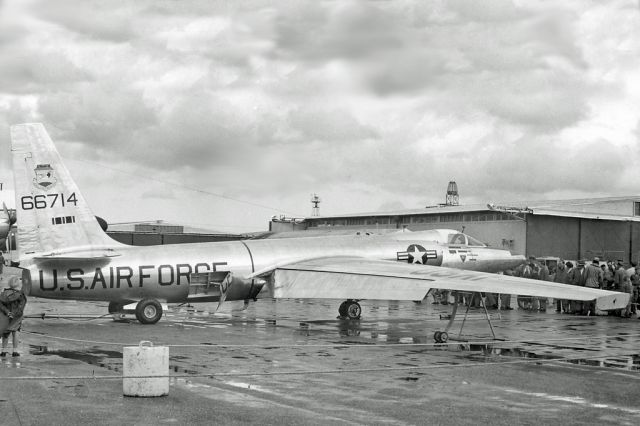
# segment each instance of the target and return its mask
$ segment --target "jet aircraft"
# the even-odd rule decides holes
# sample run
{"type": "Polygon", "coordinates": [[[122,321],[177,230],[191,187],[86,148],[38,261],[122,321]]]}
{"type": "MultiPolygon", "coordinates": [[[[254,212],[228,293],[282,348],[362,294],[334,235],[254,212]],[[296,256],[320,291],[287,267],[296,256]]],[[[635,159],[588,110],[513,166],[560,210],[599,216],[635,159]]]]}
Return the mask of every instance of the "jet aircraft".
{"type": "Polygon", "coordinates": [[[445,230],[374,235],[318,236],[310,238],[265,239],[153,246],[128,246],[112,240],[99,225],[42,124],[30,123],[11,126],[11,133],[17,219],[17,240],[19,264],[22,269],[23,289],[32,296],[54,299],[108,301],[110,313],[122,313],[125,306],[135,303],[135,317],[143,324],[155,324],[163,314],[162,303],[223,302],[227,300],[254,300],[260,297],[343,299],[338,312],[346,318],[360,318],[359,300],[422,300],[432,288],[469,292],[488,292],[582,300],[596,300],[600,309],[615,309],[626,305],[630,295],[612,292],[488,273],[516,266],[525,260],[505,250],[493,249],[460,232],[445,230]]]}

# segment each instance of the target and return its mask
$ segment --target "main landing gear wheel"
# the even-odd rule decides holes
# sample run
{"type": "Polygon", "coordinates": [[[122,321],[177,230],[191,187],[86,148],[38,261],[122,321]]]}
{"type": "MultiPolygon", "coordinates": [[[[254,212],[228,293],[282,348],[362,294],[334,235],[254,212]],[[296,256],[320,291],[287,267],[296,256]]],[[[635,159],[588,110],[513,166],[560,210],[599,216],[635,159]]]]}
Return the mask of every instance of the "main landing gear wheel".
{"type": "Polygon", "coordinates": [[[352,319],[359,319],[361,315],[362,310],[360,304],[354,301],[353,301],[348,304],[347,309],[347,318],[352,319]]]}
{"type": "Polygon", "coordinates": [[[346,317],[347,315],[347,306],[349,302],[347,301],[345,301],[341,303],[338,310],[340,318],[341,317],[346,317]]]}
{"type": "Polygon", "coordinates": [[[158,322],[162,316],[163,312],[161,304],[156,300],[150,299],[146,299],[141,301],[136,305],[135,314],[138,321],[142,324],[154,324],[158,322]]]}
{"type": "Polygon", "coordinates": [[[440,343],[446,343],[448,340],[448,333],[443,331],[436,331],[434,334],[434,338],[435,342],[440,343]]]}
{"type": "Polygon", "coordinates": [[[353,300],[348,300],[341,303],[338,310],[341,318],[355,319],[359,319],[362,311],[361,307],[357,301],[353,300]]]}

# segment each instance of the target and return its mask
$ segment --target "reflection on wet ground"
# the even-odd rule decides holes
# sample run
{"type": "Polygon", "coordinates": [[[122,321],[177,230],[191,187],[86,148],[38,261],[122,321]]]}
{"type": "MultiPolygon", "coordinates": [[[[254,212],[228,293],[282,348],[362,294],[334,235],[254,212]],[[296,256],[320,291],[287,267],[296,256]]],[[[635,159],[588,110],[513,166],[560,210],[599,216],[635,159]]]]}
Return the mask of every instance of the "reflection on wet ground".
{"type": "MultiPolygon", "coordinates": [[[[155,336],[156,344],[171,345],[171,370],[176,373],[195,374],[212,374],[212,366],[226,362],[241,370],[239,361],[247,361],[247,371],[262,372],[274,369],[311,367],[316,370],[362,368],[362,359],[366,359],[366,366],[372,368],[411,367],[504,361],[512,359],[561,360],[575,364],[633,371],[640,370],[640,334],[618,333],[635,320],[612,317],[580,317],[513,310],[501,312],[500,319],[493,321],[497,336],[505,341],[493,341],[487,323],[477,315],[466,321],[463,336],[456,336],[462,321],[455,323],[450,335],[461,340],[444,345],[433,343],[433,331],[445,329],[446,321],[439,319],[449,313],[448,307],[438,305],[395,302],[363,302],[363,318],[359,320],[344,320],[335,318],[338,301],[261,301],[245,310],[240,309],[243,305],[227,304],[222,311],[216,313],[214,304],[172,308],[156,326],[142,326],[135,321],[115,322],[109,317],[83,321],[58,319],[48,320],[28,319],[27,331],[44,333],[41,337],[34,334],[25,339],[29,341],[48,340],[47,336],[67,338],[71,340],[50,340],[45,344],[31,343],[29,353],[38,356],[57,356],[81,361],[120,372],[122,354],[118,345],[111,347],[90,343],[96,341],[130,344],[139,340],[149,340],[149,332],[155,336]],[[314,358],[313,366],[298,360],[314,358]]],[[[63,315],[100,314],[106,308],[99,304],[38,301],[30,305],[31,314],[40,311],[63,315]]],[[[419,380],[413,374],[409,380],[419,380]]]]}

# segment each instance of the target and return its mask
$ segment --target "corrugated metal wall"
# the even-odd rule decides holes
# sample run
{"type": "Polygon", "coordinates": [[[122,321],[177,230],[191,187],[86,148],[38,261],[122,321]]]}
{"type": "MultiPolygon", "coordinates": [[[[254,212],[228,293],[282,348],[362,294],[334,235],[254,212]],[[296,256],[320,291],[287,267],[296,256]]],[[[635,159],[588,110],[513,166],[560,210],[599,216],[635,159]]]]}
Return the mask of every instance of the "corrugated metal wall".
{"type": "Polygon", "coordinates": [[[640,222],[631,222],[631,241],[630,248],[632,255],[632,260],[640,264],[640,222]]]}
{"type": "Polygon", "coordinates": [[[536,216],[528,214],[527,217],[527,228],[526,233],[527,245],[525,255],[542,256],[557,256],[566,259],[579,259],[579,225],[577,219],[551,216],[536,216]]]}
{"type": "Polygon", "coordinates": [[[538,256],[556,256],[566,259],[591,259],[596,256],[604,260],[622,259],[628,263],[630,259],[637,260],[640,255],[640,223],[630,222],[559,217],[560,216],[543,216],[527,215],[527,243],[526,254],[538,256]]]}
{"type": "Polygon", "coordinates": [[[581,219],[581,256],[589,260],[595,256],[609,260],[623,259],[627,263],[630,258],[630,222],[609,221],[599,220],[581,219]]]}

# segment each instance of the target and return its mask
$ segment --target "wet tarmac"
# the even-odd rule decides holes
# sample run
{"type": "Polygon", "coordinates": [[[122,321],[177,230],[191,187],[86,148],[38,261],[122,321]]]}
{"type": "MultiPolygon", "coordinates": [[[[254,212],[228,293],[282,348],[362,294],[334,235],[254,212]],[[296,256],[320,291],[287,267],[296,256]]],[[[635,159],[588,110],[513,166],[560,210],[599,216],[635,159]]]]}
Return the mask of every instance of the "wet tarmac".
{"type": "MultiPolygon", "coordinates": [[[[4,424],[150,424],[167,423],[190,424],[329,424],[540,424],[561,423],[640,424],[640,320],[611,317],[582,317],[557,313],[516,310],[491,312],[497,337],[506,341],[493,340],[488,325],[476,309],[465,323],[463,340],[434,345],[433,332],[445,328],[450,307],[428,303],[363,301],[363,319],[350,321],[336,318],[339,301],[260,300],[242,311],[242,303],[227,303],[215,314],[215,304],[172,308],[156,326],[141,325],[132,318],[117,322],[105,314],[107,304],[30,299],[22,335],[22,356],[0,361],[0,407],[4,424]],[[122,346],[136,345],[143,340],[170,347],[170,393],[164,398],[122,397],[122,346]]],[[[456,321],[452,338],[463,321],[456,321]]]]}

